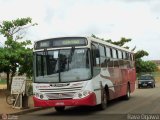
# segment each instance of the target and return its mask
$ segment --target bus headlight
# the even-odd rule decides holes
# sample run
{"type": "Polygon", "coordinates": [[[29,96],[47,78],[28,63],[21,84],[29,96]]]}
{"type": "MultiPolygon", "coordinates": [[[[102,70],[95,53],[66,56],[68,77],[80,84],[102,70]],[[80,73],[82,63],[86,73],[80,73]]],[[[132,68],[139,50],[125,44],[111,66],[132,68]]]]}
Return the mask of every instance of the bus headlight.
{"type": "Polygon", "coordinates": [[[81,98],[83,97],[82,93],[78,93],[78,97],[81,98]]]}
{"type": "Polygon", "coordinates": [[[39,93],[35,93],[35,95],[34,93],[35,97],[39,98],[39,93]]]}
{"type": "Polygon", "coordinates": [[[41,100],[42,98],[43,100],[44,96],[42,94],[39,96],[41,100]]]}
{"type": "Polygon", "coordinates": [[[34,96],[41,99],[44,99],[44,95],[39,93],[34,93],[34,96]]]}
{"type": "Polygon", "coordinates": [[[77,93],[76,92],[73,98],[74,99],[78,99],[83,98],[91,94],[93,92],[86,90],[85,91],[81,91],[77,93]]]}

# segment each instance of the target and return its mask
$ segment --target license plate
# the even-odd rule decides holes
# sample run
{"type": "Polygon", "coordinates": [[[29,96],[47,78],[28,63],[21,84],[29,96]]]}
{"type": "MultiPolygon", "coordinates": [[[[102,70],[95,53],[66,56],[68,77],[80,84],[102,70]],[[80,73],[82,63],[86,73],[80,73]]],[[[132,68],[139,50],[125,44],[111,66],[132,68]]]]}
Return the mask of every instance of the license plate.
{"type": "Polygon", "coordinates": [[[147,86],[147,84],[143,84],[143,86],[147,86]]]}
{"type": "Polygon", "coordinates": [[[54,105],[59,106],[63,106],[64,104],[64,102],[58,102],[54,105]]]}

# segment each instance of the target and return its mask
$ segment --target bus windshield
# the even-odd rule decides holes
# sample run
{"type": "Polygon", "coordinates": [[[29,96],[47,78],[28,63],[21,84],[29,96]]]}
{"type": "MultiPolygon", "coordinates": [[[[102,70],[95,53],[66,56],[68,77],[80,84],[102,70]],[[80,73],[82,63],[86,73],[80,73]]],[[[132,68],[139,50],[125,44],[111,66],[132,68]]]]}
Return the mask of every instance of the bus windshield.
{"type": "Polygon", "coordinates": [[[53,50],[47,51],[35,52],[34,55],[35,63],[34,68],[36,72],[35,73],[35,82],[45,82],[45,83],[49,82],[53,83],[58,82],[67,82],[85,80],[91,78],[91,70],[89,56],[89,50],[85,48],[86,49],[82,49],[72,48],[73,49],[69,49],[53,50]]]}

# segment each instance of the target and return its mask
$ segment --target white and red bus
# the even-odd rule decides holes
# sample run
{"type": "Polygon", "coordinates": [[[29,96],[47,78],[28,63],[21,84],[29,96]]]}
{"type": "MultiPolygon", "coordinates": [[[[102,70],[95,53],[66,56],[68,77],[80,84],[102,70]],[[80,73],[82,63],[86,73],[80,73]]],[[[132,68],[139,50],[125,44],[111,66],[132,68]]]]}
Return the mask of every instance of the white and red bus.
{"type": "Polygon", "coordinates": [[[126,99],[129,99],[130,93],[134,91],[135,87],[136,73],[135,68],[134,53],[129,50],[106,42],[92,37],[62,37],[60,38],[55,38],[36,41],[34,47],[34,77],[33,90],[34,96],[33,98],[35,107],[55,107],[56,111],[61,111],[65,109],[65,106],[93,106],[98,105],[100,109],[105,109],[108,101],[122,96],[126,99]]]}

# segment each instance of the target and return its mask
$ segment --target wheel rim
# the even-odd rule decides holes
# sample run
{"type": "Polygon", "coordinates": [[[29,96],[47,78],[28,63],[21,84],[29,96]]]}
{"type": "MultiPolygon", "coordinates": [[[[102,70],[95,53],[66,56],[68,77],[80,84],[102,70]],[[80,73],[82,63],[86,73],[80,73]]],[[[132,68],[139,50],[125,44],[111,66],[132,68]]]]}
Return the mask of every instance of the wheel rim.
{"type": "Polygon", "coordinates": [[[130,96],[130,91],[128,86],[127,95],[129,98],[130,96]]]}
{"type": "Polygon", "coordinates": [[[104,100],[103,100],[105,105],[107,105],[107,97],[105,93],[104,94],[104,100]]]}

